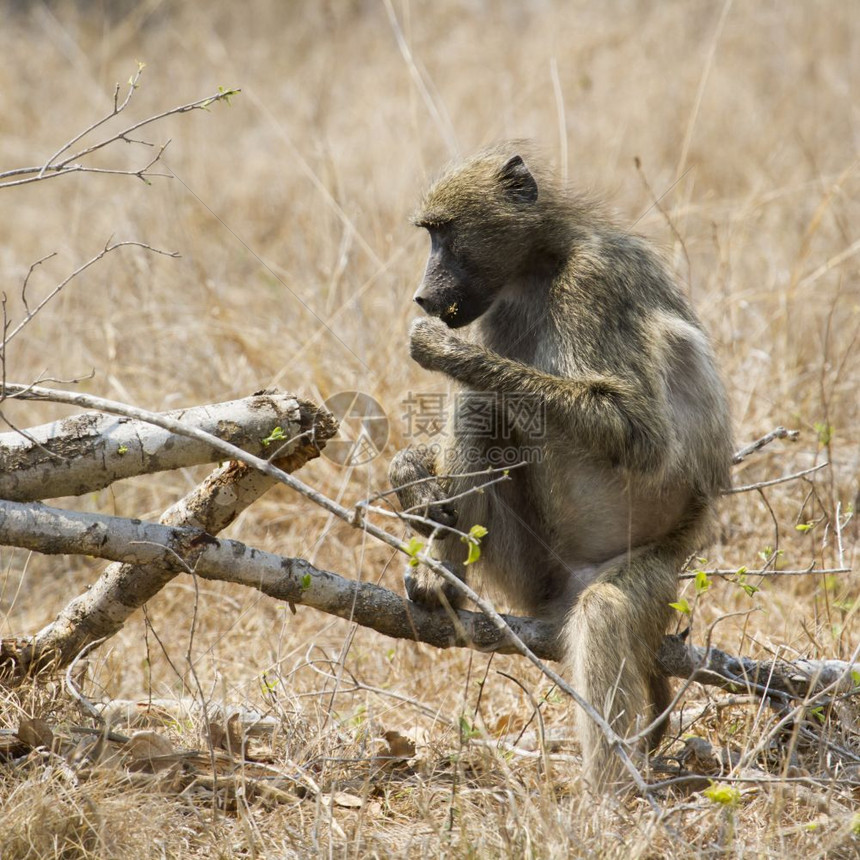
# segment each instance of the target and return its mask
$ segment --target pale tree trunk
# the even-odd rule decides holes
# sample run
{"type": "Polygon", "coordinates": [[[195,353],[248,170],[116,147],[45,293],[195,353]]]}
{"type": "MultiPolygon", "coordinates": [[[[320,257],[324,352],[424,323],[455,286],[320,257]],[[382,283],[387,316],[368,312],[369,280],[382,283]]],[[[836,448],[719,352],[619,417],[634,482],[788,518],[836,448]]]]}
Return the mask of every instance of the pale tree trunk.
{"type": "MultiPolygon", "coordinates": [[[[135,476],[222,460],[224,455],[202,441],[172,434],[169,430],[139,420],[89,411],[34,428],[0,434],[0,498],[21,502],[83,494],[99,490],[119,480],[135,476]]],[[[244,399],[168,412],[160,414],[212,434],[253,454],[269,457],[277,447],[303,432],[303,413],[314,407],[308,403],[301,403],[292,395],[274,392],[263,392],[244,399]],[[279,427],[278,442],[266,442],[279,427]]]]}
{"type": "MultiPolygon", "coordinates": [[[[130,615],[160,591],[179,572],[175,566],[149,562],[145,556],[139,557],[134,554],[109,556],[87,551],[89,555],[115,559],[88,591],[68,604],[54,621],[37,634],[19,653],[21,666],[36,668],[49,664],[65,667],[88,643],[115,635],[130,615]]],[[[181,556],[194,556],[196,542],[204,543],[229,525],[246,508],[277,482],[273,479],[242,463],[229,462],[216,470],[188,495],[169,508],[160,519],[161,527],[182,526],[192,529],[195,537],[190,544],[177,547],[181,556]]],[[[266,436],[277,426],[281,426],[284,439],[276,443],[278,456],[274,464],[290,473],[317,456],[327,440],[336,432],[337,426],[332,417],[310,403],[280,395],[278,424],[269,423],[273,415],[266,413],[266,436]]],[[[48,534],[48,546],[60,538],[59,531],[54,535],[48,534]]],[[[31,505],[35,512],[53,510],[40,505],[31,505]]],[[[271,410],[271,406],[258,401],[259,411],[271,410]]],[[[116,518],[118,524],[135,522],[116,518]]],[[[15,543],[0,536],[0,543],[15,543]]],[[[271,394],[263,397],[272,401],[271,394]]]]}
{"type": "MultiPolygon", "coordinates": [[[[138,569],[159,571],[164,583],[181,572],[191,572],[204,579],[233,582],[254,588],[278,600],[309,606],[394,637],[421,641],[442,648],[457,646],[516,653],[495,625],[483,613],[430,611],[389,590],[369,582],[358,582],[315,567],[304,559],[283,557],[247,546],[235,540],[218,539],[198,528],[170,526],[96,514],[72,512],[41,505],[0,501],[0,543],[28,548],[47,554],[84,554],[112,560],[131,560],[138,569]]],[[[100,621],[101,635],[112,626],[104,611],[95,614],[92,603],[118,611],[121,600],[127,599],[121,590],[107,602],[101,594],[111,585],[106,574],[99,584],[64,609],[59,620],[35,637],[43,652],[48,631],[55,630],[53,652],[60,644],[64,652],[73,638],[77,647],[70,649],[72,659],[85,642],[79,639],[80,616],[100,621]]],[[[525,635],[542,658],[559,659],[554,627],[532,619],[504,616],[515,632],[525,635]]],[[[84,625],[91,634],[96,632],[94,622],[84,625]]],[[[24,652],[20,660],[23,665],[32,657],[24,652]]],[[[89,635],[87,642],[100,637],[89,635]]]]}

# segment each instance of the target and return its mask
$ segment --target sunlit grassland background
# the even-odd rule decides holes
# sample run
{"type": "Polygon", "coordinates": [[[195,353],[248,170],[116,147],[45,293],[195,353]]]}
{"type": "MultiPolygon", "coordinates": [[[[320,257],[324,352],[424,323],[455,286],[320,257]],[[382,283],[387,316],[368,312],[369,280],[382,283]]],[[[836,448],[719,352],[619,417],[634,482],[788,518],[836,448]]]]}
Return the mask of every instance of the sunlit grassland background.
{"type": "MultiPolygon", "coordinates": [[[[10,318],[21,319],[21,284],[31,263],[56,251],[31,277],[27,295],[37,299],[114,238],[181,253],[179,260],[127,248],[113,253],[72,283],[7,347],[6,378],[16,381],[81,379],[78,389],[156,410],[227,400],[275,385],[318,401],[355,388],[375,396],[391,417],[392,439],[380,459],[349,471],[321,459],[303,469],[302,479],[348,505],[385,487],[388,458],[405,441],[404,402],[410,392],[444,391],[444,383],[409,362],[405,338],[428,243],[408,220],[426,181],[452,157],[505,138],[534,139],[571,183],[605,198],[620,221],[661,245],[711,334],[731,399],[737,446],[781,424],[801,431],[797,443],[776,443],[735,470],[736,484],[753,483],[830,462],[811,478],[724,499],[716,541],[702,550],[702,569],[756,569],[775,551],[782,569],[851,567],[858,532],[849,515],[858,495],[860,271],[860,10],[851,2],[404,2],[3,3],[0,30],[0,170],[38,163],[111,108],[114,88],[147,63],[126,117],[141,118],[232,86],[243,90],[229,105],[168,119],[143,135],[153,144],[171,140],[151,186],[130,177],[82,174],[0,191],[0,276],[10,318]]],[[[245,589],[175,580],[115,637],[92,657],[88,683],[95,697],[191,696],[189,661],[213,698],[273,712],[283,720],[279,744],[321,780],[352,779],[351,790],[376,798],[360,810],[325,811],[311,800],[210,821],[165,799],[89,787],[95,856],[120,856],[139,840],[136,856],[163,856],[405,855],[690,856],[683,851],[850,853],[850,818],[761,787],[731,816],[699,796],[660,825],[644,803],[606,810],[602,825],[583,802],[576,761],[557,763],[548,778],[532,760],[506,762],[461,748],[457,720],[491,732],[501,720],[527,718],[532,710],[524,691],[494,670],[510,672],[538,699],[549,691],[545,679],[516,659],[450,652],[390,640],[300,607],[297,612],[245,589]],[[385,730],[426,732],[421,777],[381,789],[357,764],[385,730]],[[355,689],[353,679],[400,697],[355,689]]],[[[849,658],[858,642],[856,573],[758,579],[756,594],[718,578],[696,603],[692,637],[701,643],[713,622],[713,642],[736,654],[849,658]]],[[[401,560],[280,487],[240,517],[229,536],[351,576],[401,590],[401,560]]],[[[96,560],[39,557],[8,548],[0,551],[0,634],[33,633],[99,574],[96,560]]],[[[151,520],[205,474],[204,468],[126,482],[67,505],[151,520]]],[[[84,801],[71,789],[23,787],[7,777],[2,788],[16,828],[50,828],[44,808],[80,810],[84,801]]],[[[695,729],[713,742],[744,750],[755,744],[767,717],[753,706],[695,729]]],[[[2,414],[17,427],[43,423],[69,410],[7,401],[2,414]]],[[[139,166],[150,151],[122,145],[98,163],[110,167],[139,166]]],[[[571,725],[567,709],[554,696],[543,710],[551,728],[571,725]]],[[[11,695],[1,717],[13,729],[21,710],[11,695]]],[[[176,729],[185,746],[202,745],[194,726],[176,729]]]]}

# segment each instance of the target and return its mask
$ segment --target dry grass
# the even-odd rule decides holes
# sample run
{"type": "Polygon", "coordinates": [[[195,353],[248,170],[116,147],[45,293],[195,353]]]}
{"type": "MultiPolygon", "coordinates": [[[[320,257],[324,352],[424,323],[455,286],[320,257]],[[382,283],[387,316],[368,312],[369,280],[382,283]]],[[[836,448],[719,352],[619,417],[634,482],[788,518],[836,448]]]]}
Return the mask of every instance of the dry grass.
{"type": "MultiPolygon", "coordinates": [[[[148,63],[132,112],[139,117],[227,86],[243,87],[233,106],[166,121],[152,137],[172,140],[165,161],[177,179],[153,181],[78,175],[2,192],[0,270],[11,313],[19,315],[18,288],[31,262],[56,250],[30,283],[39,296],[114,236],[181,252],[178,262],[129,249],[116,252],[67,288],[8,350],[9,379],[93,377],[84,389],[155,409],[229,399],[274,384],[320,399],[344,388],[368,391],[389,409],[398,446],[405,393],[437,386],[404,357],[411,294],[426,248],[407,218],[427,177],[451,156],[451,140],[465,152],[499,138],[532,137],[565,166],[573,181],[609,197],[621,218],[666,247],[714,338],[731,394],[737,439],[749,440],[781,423],[803,431],[799,444],[773,446],[736,471],[742,484],[830,461],[813,479],[725,500],[720,541],[706,550],[709,566],[755,568],[766,548],[778,546],[788,568],[837,565],[834,523],[857,498],[860,446],[858,382],[860,289],[857,80],[860,19],[851,2],[735,3],[715,41],[722,7],[707,3],[393,2],[412,59],[400,53],[386,2],[105,3],[6,4],[0,38],[0,169],[34,163],[108,108],[114,84],[148,63]]],[[[207,696],[274,714],[273,761],[302,768],[322,786],[365,798],[358,809],[305,797],[270,805],[236,797],[224,812],[207,802],[127,784],[110,768],[94,768],[87,778],[41,759],[0,771],[1,857],[500,856],[569,857],[856,856],[858,817],[845,773],[829,788],[744,782],[737,806],[722,806],[699,794],[591,807],[582,795],[576,760],[560,758],[546,774],[537,763],[464,738],[458,720],[491,733],[501,720],[530,714],[528,700],[497,668],[515,675],[538,698],[549,692],[543,680],[521,662],[392,642],[344,623],[231,587],[176,580],[91,661],[86,689],[95,697],[195,696],[191,662],[207,696]],[[416,732],[422,741],[413,767],[372,768],[384,731],[416,732]]],[[[852,575],[765,579],[752,599],[738,586],[717,580],[696,607],[695,637],[716,625],[714,640],[734,653],[850,657],[860,635],[852,575]]],[[[229,533],[240,540],[399,589],[400,563],[384,550],[279,488],[246,513],[229,533]]],[[[0,634],[33,632],[98,575],[93,560],[44,558],[5,548],[0,555],[0,634]]],[[[125,483],[76,502],[87,509],[153,518],[200,476],[185,472],[125,483]]],[[[767,738],[776,718],[754,704],[708,713],[689,730],[742,754],[767,738]]],[[[823,744],[778,736],[750,761],[775,776],[824,775],[839,756],[823,744]]],[[[2,694],[0,728],[15,728],[22,714],[69,725],[85,723],[61,690],[27,689],[2,694]]],[[[306,467],[303,479],[350,502],[385,484],[386,457],[349,474],[322,460],[306,467]]],[[[5,417],[21,427],[61,414],[57,407],[5,403],[5,417]]],[[[845,706],[827,735],[859,754],[857,714],[845,706]]],[[[192,719],[163,728],[177,746],[206,748],[192,719]]],[[[543,710],[551,729],[569,725],[566,708],[552,698],[543,710]]],[[[858,530],[853,522],[843,534],[846,563],[853,560],[858,530]]],[[[697,688],[688,695],[692,710],[714,697],[697,688]]]]}

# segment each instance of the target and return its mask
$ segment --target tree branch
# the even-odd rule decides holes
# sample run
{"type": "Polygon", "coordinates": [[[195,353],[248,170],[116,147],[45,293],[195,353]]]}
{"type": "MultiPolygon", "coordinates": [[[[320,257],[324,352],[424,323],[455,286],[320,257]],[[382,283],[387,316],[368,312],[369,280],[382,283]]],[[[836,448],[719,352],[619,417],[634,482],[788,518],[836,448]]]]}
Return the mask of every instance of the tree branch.
{"type": "MultiPolygon", "coordinates": [[[[5,390],[17,397],[73,403],[147,421],[182,435],[205,440],[226,454],[258,469],[295,490],[339,518],[425,565],[458,590],[484,612],[483,619],[490,622],[497,632],[498,639],[525,657],[561,690],[568,694],[600,729],[608,744],[619,757],[639,790],[647,794],[647,786],[641,774],[631,760],[624,743],[594,706],[586,700],[556,671],[544,663],[542,657],[532,650],[508,618],[499,614],[494,606],[425,551],[414,553],[406,543],[372,523],[366,521],[360,509],[349,510],[268,462],[197,429],[144,410],[100,398],[48,389],[5,383],[5,390]]],[[[418,638],[415,634],[414,607],[401,608],[401,616],[412,635],[402,637],[403,626],[394,625],[395,633],[379,627],[390,619],[386,616],[376,622],[375,613],[361,612],[360,602],[356,594],[350,602],[348,616],[360,624],[371,627],[389,635],[399,635],[403,638],[418,638]]],[[[171,553],[169,569],[188,570],[186,559],[169,545],[165,551],[171,553]]],[[[308,599],[302,600],[282,596],[277,588],[270,593],[260,583],[266,578],[263,572],[258,572],[253,586],[293,603],[310,603],[308,599]]],[[[194,566],[205,561],[207,549],[197,553],[195,547],[194,566]]],[[[211,574],[213,578],[233,581],[228,569],[220,573],[211,574]]],[[[459,615],[451,614],[455,632],[460,637],[459,615]]],[[[283,560],[292,571],[294,564],[309,566],[302,560],[283,560]]],[[[338,603],[336,599],[327,611],[340,616],[338,603]]],[[[220,545],[215,539],[201,534],[197,539],[220,545]]],[[[313,577],[306,580],[307,572],[301,575],[308,588],[313,584],[313,577]]],[[[393,594],[402,607],[407,607],[405,601],[393,594]]],[[[57,546],[55,534],[48,546],[57,546]]],[[[86,550],[90,555],[101,555],[97,551],[86,550]]],[[[205,566],[198,572],[205,577],[205,566]]],[[[295,591],[289,582],[287,591],[295,591]]],[[[55,553],[64,549],[50,549],[55,553]]],[[[105,545],[110,542],[106,534],[105,545]]],[[[239,544],[245,552],[249,549],[239,544]]],[[[3,533],[0,527],[0,541],[3,533]]]]}
{"type": "Polygon", "coordinates": [[[109,241],[98,253],[77,268],[59,283],[31,310],[27,301],[26,292],[29,280],[37,266],[54,256],[56,252],[45,256],[31,265],[22,286],[21,297],[25,312],[25,318],[3,337],[3,356],[9,342],[19,334],[43,308],[55,298],[69,283],[113,251],[126,247],[138,247],[150,252],[164,256],[175,258],[181,256],[176,252],[165,251],[151,246],[146,243],[137,241],[121,241],[113,243],[109,241]]]}
{"type": "MultiPolygon", "coordinates": [[[[222,460],[223,454],[202,441],[180,436],[146,422],[96,413],[85,413],[30,429],[0,434],[0,497],[18,502],[83,494],[101,489],[116,481],[138,475],[222,460]]],[[[183,422],[218,437],[258,456],[270,456],[277,448],[267,439],[280,427],[278,457],[287,456],[307,439],[302,436],[313,430],[308,423],[317,408],[288,394],[265,392],[244,399],[163,413],[164,417],[183,422]]]]}
{"type": "MultiPolygon", "coordinates": [[[[205,579],[238,583],[293,605],[300,604],[349,620],[390,637],[422,642],[438,648],[465,647],[501,653],[522,653],[486,614],[468,611],[429,610],[375,584],[355,581],[315,567],[303,559],[283,557],[252,548],[233,540],[217,539],[198,528],[169,526],[107,516],[69,512],[41,505],[0,502],[0,542],[49,554],[87,554],[162,570],[163,581],[188,570],[205,579]]],[[[760,661],[735,657],[717,649],[688,645],[682,635],[666,635],[657,658],[665,674],[733,691],[741,690],[781,701],[803,698],[826,686],[837,685],[844,691],[856,688],[854,677],[860,665],[842,661],[760,661]]],[[[512,632],[540,659],[559,661],[562,655],[555,625],[534,619],[507,615],[502,616],[512,632]]],[[[33,644],[10,639],[2,656],[24,670],[38,654],[42,660],[48,656],[51,637],[42,631],[33,644]]],[[[66,664],[92,638],[78,640],[65,659],[66,664]]],[[[128,596],[132,581],[116,582],[118,596],[128,596]]],[[[74,601],[83,610],[99,586],[74,601]]],[[[62,617],[74,618],[68,607],[62,617]]],[[[54,635],[62,626],[54,622],[54,635]]]]}
{"type": "MultiPolygon", "coordinates": [[[[96,514],[72,512],[35,503],[0,502],[0,543],[52,554],[82,554],[162,570],[162,585],[176,574],[193,570],[200,578],[238,583],[288,603],[306,605],[349,620],[392,637],[424,642],[442,648],[457,646],[511,653],[518,651],[492,620],[480,613],[461,611],[452,614],[427,610],[387,589],[368,582],[357,582],[315,567],[303,559],[283,557],[246,546],[238,541],[216,538],[199,528],[171,526],[96,514]]],[[[557,660],[561,657],[554,626],[532,619],[503,616],[516,634],[523,637],[540,658],[557,660]]],[[[92,588],[62,613],[69,621],[86,610],[93,598],[98,601],[105,586],[92,588]]],[[[114,580],[117,598],[142,603],[139,594],[129,595],[136,587],[133,576],[114,580]]],[[[38,653],[46,655],[47,629],[35,637],[40,646],[19,661],[26,666],[38,653]]],[[[59,633],[59,621],[52,626],[59,633]]],[[[105,619],[107,626],[116,619],[105,619]]]]}
{"type": "Polygon", "coordinates": [[[92,144],[70,152],[82,139],[121,113],[129,104],[138,86],[144,64],[139,64],[136,72],[128,81],[129,89],[123,101],[119,101],[120,85],[116,84],[112,110],[66,142],[41,165],[17,168],[0,172],[0,189],[36,182],[75,172],[110,173],[136,177],[148,183],[148,176],[157,175],[170,176],[170,174],[154,174],[151,169],[161,158],[167,143],[161,145],[145,166],[126,170],[102,168],[81,164],[81,160],[117,142],[131,143],[151,147],[152,143],[131,137],[134,132],[168,117],[198,110],[208,110],[211,105],[222,101],[229,104],[231,97],[238,94],[241,90],[221,88],[210,96],[171,108],[130,124],[92,144]]]}
{"type": "Polygon", "coordinates": [[[782,700],[805,698],[826,687],[832,686],[840,692],[857,691],[860,686],[856,678],[860,672],[860,664],[838,660],[811,660],[803,659],[795,661],[773,660],[758,661],[745,657],[737,657],[714,647],[707,648],[686,643],[686,634],[665,636],[658,653],[658,664],[668,677],[688,678],[704,685],[713,686],[732,692],[752,692],[759,696],[782,700]]]}
{"type": "Polygon", "coordinates": [[[749,455],[758,451],[776,439],[788,439],[793,442],[799,437],[799,431],[795,430],[789,430],[780,426],[739,450],[733,456],[732,461],[733,465],[737,465],[744,461],[749,455]]]}

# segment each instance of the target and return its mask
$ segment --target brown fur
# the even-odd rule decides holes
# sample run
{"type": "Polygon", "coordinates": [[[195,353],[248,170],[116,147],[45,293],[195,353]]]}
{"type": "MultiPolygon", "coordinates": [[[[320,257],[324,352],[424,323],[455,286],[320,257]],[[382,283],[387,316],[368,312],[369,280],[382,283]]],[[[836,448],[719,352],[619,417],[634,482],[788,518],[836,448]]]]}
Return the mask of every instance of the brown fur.
{"type": "MultiPolygon", "coordinates": [[[[429,230],[433,242],[425,276],[415,300],[435,319],[416,319],[411,330],[411,356],[426,369],[444,372],[457,386],[462,413],[450,422],[443,459],[438,464],[409,451],[396,455],[390,472],[394,487],[431,474],[455,475],[485,467],[493,445],[541,452],[540,461],[511,471],[510,480],[448,504],[444,497],[461,494],[483,480],[459,477],[416,485],[399,493],[404,507],[423,505],[432,519],[465,532],[476,523],[489,529],[478,568],[485,580],[520,610],[563,623],[567,670],[574,685],[624,736],[653,721],[669,704],[669,685],[656,666],[655,654],[670,619],[680,565],[702,540],[715,496],[729,481],[731,438],[726,400],[709,345],[698,320],[661,260],[645,241],[614,226],[593,204],[558,187],[533,157],[520,158],[521,145],[508,144],[484,152],[451,169],[428,190],[415,222],[429,230]],[[484,403],[489,392],[498,419],[506,408],[502,399],[526,395],[533,408],[545,409],[545,431],[538,437],[526,416],[509,416],[510,436],[471,433],[463,422],[471,399],[484,403]],[[449,330],[471,324],[469,341],[449,330]]],[[[577,719],[587,779],[603,788],[619,777],[617,762],[594,724],[581,712],[577,719]]],[[[431,552],[462,578],[465,549],[458,535],[435,532],[431,552]]],[[[406,574],[409,597],[428,604],[439,602],[440,585],[436,575],[422,569],[406,574]]],[[[452,605],[462,603],[454,588],[440,588],[452,605]]],[[[659,742],[663,729],[652,732],[652,744],[659,742]]]]}

